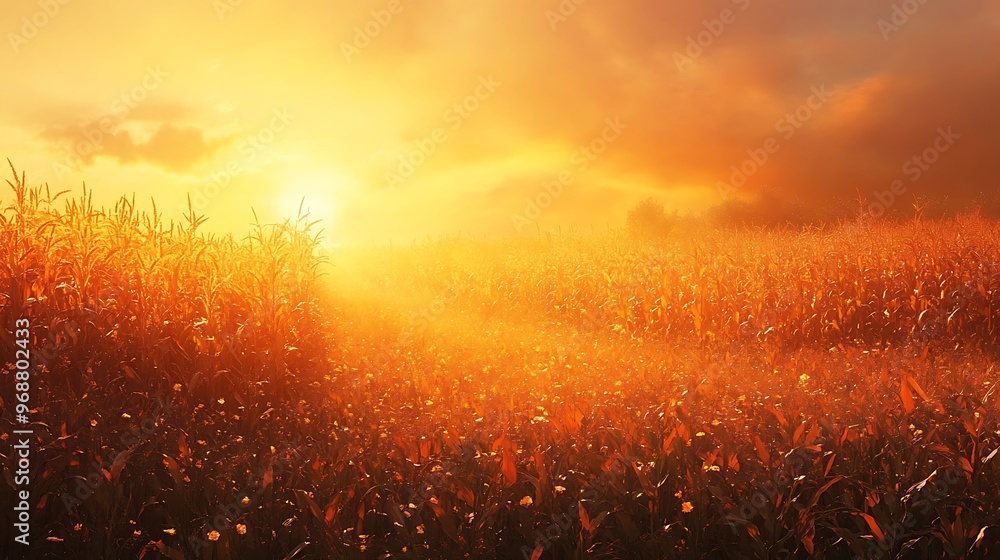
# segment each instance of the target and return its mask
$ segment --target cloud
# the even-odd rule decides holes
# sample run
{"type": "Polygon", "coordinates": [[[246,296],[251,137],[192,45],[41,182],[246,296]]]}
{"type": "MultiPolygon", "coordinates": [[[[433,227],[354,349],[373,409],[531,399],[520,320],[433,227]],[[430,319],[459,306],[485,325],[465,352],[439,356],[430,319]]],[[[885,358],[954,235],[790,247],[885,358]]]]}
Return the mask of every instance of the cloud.
{"type": "Polygon", "coordinates": [[[109,122],[100,119],[77,127],[67,126],[49,128],[42,133],[41,137],[51,142],[65,144],[87,166],[93,165],[97,157],[103,156],[123,164],[147,163],[173,173],[187,173],[192,171],[196,164],[208,160],[221,148],[228,144],[228,139],[208,139],[202,130],[193,126],[181,127],[170,124],[157,124],[153,133],[144,141],[136,141],[134,133],[121,126],[112,127],[109,122]]]}
{"type": "Polygon", "coordinates": [[[859,190],[868,197],[903,176],[903,164],[932,144],[939,128],[951,126],[963,135],[959,144],[910,187],[911,194],[968,201],[978,192],[995,186],[992,151],[1000,143],[999,110],[989,99],[1000,92],[1000,79],[988,54],[1000,51],[995,25],[1000,1],[976,0],[958,5],[932,1],[925,4],[885,40],[878,21],[893,17],[894,2],[849,0],[835,4],[721,0],[693,6],[650,0],[623,6],[591,2],[580,5],[554,32],[545,19],[545,10],[558,8],[559,2],[481,2],[474,5],[410,5],[346,71],[361,80],[392,76],[393,86],[406,93],[395,101],[421,106],[420,111],[402,115],[394,140],[407,141],[432,129],[440,106],[463,94],[463,82],[490,71],[505,85],[424,168],[424,183],[447,193],[458,212],[439,201],[426,209],[436,219],[493,224],[523,207],[523,201],[565,165],[565,156],[599,130],[602,119],[619,115],[633,126],[580,180],[585,187],[571,190],[542,219],[543,226],[561,223],[592,223],[653,192],[665,201],[704,207],[722,202],[716,183],[729,179],[730,169],[771,136],[781,140],[780,150],[738,192],[749,200],[767,191],[792,204],[826,210],[851,208],[859,190]],[[807,102],[814,87],[824,87],[836,94],[786,140],[775,123],[807,102]],[[676,58],[728,8],[737,16],[681,72],[676,58]],[[490,166],[489,161],[520,161],[541,145],[551,154],[549,169],[490,166]],[[489,168],[479,181],[448,182],[445,169],[489,168]],[[633,188],[605,179],[616,174],[637,179],[633,188]],[[485,197],[476,186],[492,185],[485,197]]]}
{"type": "Polygon", "coordinates": [[[162,125],[147,142],[138,144],[131,141],[131,137],[125,131],[126,139],[122,142],[109,144],[107,154],[124,162],[136,159],[143,160],[171,171],[178,172],[190,171],[195,164],[208,158],[226,143],[225,141],[207,140],[201,130],[193,127],[180,128],[172,125],[162,125]]]}

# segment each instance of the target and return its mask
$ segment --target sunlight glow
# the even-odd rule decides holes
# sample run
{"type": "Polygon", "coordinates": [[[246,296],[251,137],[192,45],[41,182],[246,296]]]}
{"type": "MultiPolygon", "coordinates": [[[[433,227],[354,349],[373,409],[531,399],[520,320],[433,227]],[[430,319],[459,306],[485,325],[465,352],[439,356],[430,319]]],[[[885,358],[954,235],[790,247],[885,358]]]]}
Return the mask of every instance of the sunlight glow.
{"type": "Polygon", "coordinates": [[[274,197],[274,208],[275,218],[282,220],[288,219],[293,220],[300,216],[307,216],[309,222],[318,222],[315,227],[316,232],[322,231],[320,250],[325,252],[334,249],[339,242],[335,233],[338,221],[338,215],[345,192],[351,188],[352,182],[348,176],[332,171],[326,171],[294,176],[282,184],[282,188],[274,197]]]}

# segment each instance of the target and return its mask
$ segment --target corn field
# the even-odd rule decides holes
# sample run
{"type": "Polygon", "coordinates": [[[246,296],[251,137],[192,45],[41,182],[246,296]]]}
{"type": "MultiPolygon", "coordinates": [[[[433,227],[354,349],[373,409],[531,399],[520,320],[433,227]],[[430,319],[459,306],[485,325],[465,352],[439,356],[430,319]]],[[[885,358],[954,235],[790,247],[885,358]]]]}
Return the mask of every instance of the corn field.
{"type": "MultiPolygon", "coordinates": [[[[638,240],[623,232],[544,234],[501,239],[452,238],[400,247],[359,247],[320,256],[318,227],[304,216],[275,225],[255,224],[244,238],[209,236],[193,211],[179,224],[123,198],[111,209],[94,208],[89,191],[74,195],[28,185],[15,173],[0,212],[0,318],[8,364],[3,376],[0,446],[4,472],[0,503],[15,503],[16,424],[12,418],[15,320],[30,317],[33,355],[32,552],[38,558],[302,559],[306,558],[897,559],[1000,557],[1000,429],[997,419],[1000,294],[1000,224],[973,214],[932,221],[853,221],[816,229],[717,229],[693,221],[662,239],[638,240]]],[[[13,520],[6,520],[0,535],[12,541],[13,520]]]]}

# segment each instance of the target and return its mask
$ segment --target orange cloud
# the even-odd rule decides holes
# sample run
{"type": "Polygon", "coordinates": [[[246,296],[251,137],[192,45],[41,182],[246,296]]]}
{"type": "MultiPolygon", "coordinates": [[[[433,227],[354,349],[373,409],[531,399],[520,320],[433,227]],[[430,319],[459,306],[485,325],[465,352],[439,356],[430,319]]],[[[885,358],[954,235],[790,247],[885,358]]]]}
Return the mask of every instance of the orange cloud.
{"type": "Polygon", "coordinates": [[[123,164],[144,162],[174,173],[190,172],[194,165],[208,159],[229,141],[222,139],[206,139],[203,131],[194,127],[179,127],[169,124],[159,124],[148,140],[137,142],[133,137],[133,133],[127,130],[115,130],[120,128],[103,119],[77,127],[52,128],[43,132],[42,137],[53,142],[66,144],[71,154],[67,159],[71,164],[77,160],[88,166],[92,165],[97,157],[104,156],[123,164]]]}

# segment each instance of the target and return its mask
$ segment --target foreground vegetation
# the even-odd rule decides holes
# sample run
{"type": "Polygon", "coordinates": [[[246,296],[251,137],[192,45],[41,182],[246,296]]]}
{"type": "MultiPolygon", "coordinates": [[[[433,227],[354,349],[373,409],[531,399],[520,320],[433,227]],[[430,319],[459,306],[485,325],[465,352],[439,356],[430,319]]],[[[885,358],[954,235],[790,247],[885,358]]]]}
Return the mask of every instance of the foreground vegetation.
{"type": "MultiPolygon", "coordinates": [[[[193,215],[183,224],[165,224],[123,200],[111,211],[95,210],[85,198],[58,199],[17,179],[2,213],[2,323],[31,318],[40,378],[32,396],[37,471],[33,475],[33,551],[38,558],[890,558],[991,558],[1000,540],[1000,441],[995,392],[1000,300],[1000,241],[997,224],[974,216],[929,222],[848,224],[810,231],[686,229],[640,239],[618,232],[481,241],[454,239],[406,248],[340,251],[329,268],[316,258],[316,236],[306,220],[256,228],[244,240],[203,236],[193,215]]],[[[13,503],[10,369],[3,378],[1,502],[13,503]]],[[[0,536],[10,543],[11,522],[4,522],[0,536]]]]}

